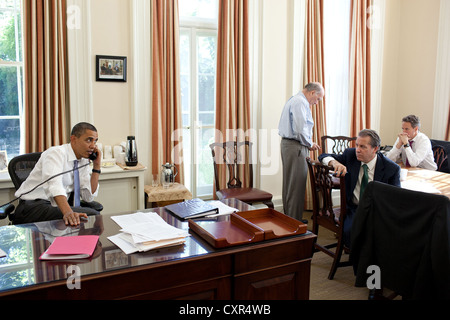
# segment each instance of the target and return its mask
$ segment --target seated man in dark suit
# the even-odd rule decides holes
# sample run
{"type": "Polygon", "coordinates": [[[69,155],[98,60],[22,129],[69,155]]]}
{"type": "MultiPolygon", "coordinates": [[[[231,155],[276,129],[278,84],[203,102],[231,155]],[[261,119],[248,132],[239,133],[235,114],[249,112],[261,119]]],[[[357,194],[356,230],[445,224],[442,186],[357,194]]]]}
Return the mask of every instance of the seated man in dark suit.
{"type": "Polygon", "coordinates": [[[367,183],[374,180],[400,187],[400,167],[391,160],[387,158],[379,152],[381,140],[378,134],[373,130],[365,129],[359,132],[356,142],[356,148],[350,148],[345,150],[343,154],[323,154],[318,157],[323,164],[332,166],[338,176],[345,175],[347,214],[344,224],[343,236],[344,244],[350,248],[350,233],[353,216],[356,211],[361,196],[367,183]]]}

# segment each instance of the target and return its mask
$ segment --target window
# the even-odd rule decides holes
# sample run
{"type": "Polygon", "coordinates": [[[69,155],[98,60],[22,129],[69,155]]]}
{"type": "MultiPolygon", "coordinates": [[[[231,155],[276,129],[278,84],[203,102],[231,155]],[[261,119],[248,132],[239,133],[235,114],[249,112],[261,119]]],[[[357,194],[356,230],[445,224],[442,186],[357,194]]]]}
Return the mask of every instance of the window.
{"type": "Polygon", "coordinates": [[[0,0],[0,150],[6,150],[9,160],[21,153],[21,122],[23,98],[23,64],[22,41],[22,15],[21,0],[0,0]]]}
{"type": "Polygon", "coordinates": [[[183,129],[183,147],[184,157],[183,161],[185,172],[185,183],[195,197],[210,197],[213,192],[213,184],[214,176],[211,151],[208,144],[214,142],[215,122],[215,95],[216,73],[217,25],[217,0],[179,0],[180,24],[180,70],[182,109],[183,129]]]}
{"type": "Polygon", "coordinates": [[[347,136],[350,134],[349,101],[349,41],[350,37],[349,33],[350,25],[350,0],[339,1],[328,0],[324,2],[324,55],[325,81],[327,108],[326,112],[327,120],[327,134],[333,136],[343,135],[347,136]]]}

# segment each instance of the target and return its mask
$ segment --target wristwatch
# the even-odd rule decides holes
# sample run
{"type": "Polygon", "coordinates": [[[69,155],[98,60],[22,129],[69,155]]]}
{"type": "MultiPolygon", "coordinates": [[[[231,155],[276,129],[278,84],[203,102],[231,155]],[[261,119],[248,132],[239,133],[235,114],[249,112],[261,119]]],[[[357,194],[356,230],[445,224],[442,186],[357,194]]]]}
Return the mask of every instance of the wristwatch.
{"type": "Polygon", "coordinates": [[[95,173],[101,174],[101,170],[93,169],[92,168],[92,172],[95,173]]]}
{"type": "Polygon", "coordinates": [[[403,145],[404,147],[405,148],[410,147],[409,143],[407,143],[403,145]]]}

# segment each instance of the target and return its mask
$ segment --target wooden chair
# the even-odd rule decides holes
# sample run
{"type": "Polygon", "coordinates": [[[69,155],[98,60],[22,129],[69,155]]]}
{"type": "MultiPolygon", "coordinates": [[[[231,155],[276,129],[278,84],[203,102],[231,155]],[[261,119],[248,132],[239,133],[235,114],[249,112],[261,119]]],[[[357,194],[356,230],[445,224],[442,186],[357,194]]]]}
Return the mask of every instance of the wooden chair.
{"type": "Polygon", "coordinates": [[[318,161],[314,161],[307,157],[307,161],[311,184],[313,203],[313,225],[312,232],[318,236],[320,226],[329,230],[336,234],[337,241],[331,244],[323,245],[317,243],[317,237],[313,247],[316,252],[319,250],[327,254],[333,258],[333,263],[329,274],[328,279],[332,280],[338,267],[351,265],[349,261],[341,262],[341,257],[344,250],[348,251],[343,242],[343,227],[346,213],[345,181],[344,177],[339,177],[340,202],[340,206],[334,207],[332,201],[332,194],[333,184],[332,177],[330,173],[333,169],[332,167],[323,165],[318,161]],[[329,250],[336,247],[335,251],[329,250]]]}
{"type": "MultiPolygon", "coordinates": [[[[322,153],[330,153],[326,151],[329,149],[327,148],[328,142],[334,143],[333,144],[331,148],[331,153],[334,154],[341,154],[348,148],[353,147],[355,146],[354,141],[356,141],[357,137],[339,136],[322,136],[321,139],[321,143],[322,153]]],[[[333,189],[339,189],[339,179],[338,179],[334,177],[332,178],[334,185],[333,189]]]]}
{"type": "Polygon", "coordinates": [[[252,149],[252,143],[248,141],[242,142],[230,141],[228,142],[210,144],[213,159],[216,194],[219,200],[226,199],[235,198],[249,204],[261,202],[270,208],[274,208],[272,200],[272,194],[262,190],[253,187],[252,149]],[[220,187],[220,170],[225,165],[228,176],[225,189],[220,187]],[[240,177],[240,172],[248,172],[248,187],[244,187],[240,177]]]}
{"type": "Polygon", "coordinates": [[[450,170],[448,160],[448,156],[445,149],[441,146],[440,145],[436,145],[432,147],[435,162],[437,165],[437,171],[443,172],[450,173],[450,170]]]}
{"type": "Polygon", "coordinates": [[[328,148],[327,147],[329,142],[333,143],[331,148],[331,153],[337,154],[342,154],[347,148],[354,147],[355,145],[354,141],[356,141],[357,137],[339,136],[322,136],[321,139],[321,143],[322,153],[330,153],[330,152],[327,152],[328,148]]]}

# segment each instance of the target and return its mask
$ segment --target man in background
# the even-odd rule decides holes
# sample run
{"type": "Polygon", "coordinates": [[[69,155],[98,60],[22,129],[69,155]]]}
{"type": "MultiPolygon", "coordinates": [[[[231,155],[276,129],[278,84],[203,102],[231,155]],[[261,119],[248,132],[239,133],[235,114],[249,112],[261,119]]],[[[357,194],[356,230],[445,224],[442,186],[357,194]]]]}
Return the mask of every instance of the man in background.
{"type": "Polygon", "coordinates": [[[417,167],[430,170],[437,170],[437,166],[434,159],[431,142],[427,136],[419,131],[420,127],[420,121],[418,117],[414,115],[410,115],[402,118],[402,132],[398,134],[398,137],[393,147],[386,156],[395,162],[400,159],[401,159],[404,165],[408,167],[417,167]]]}
{"type": "Polygon", "coordinates": [[[356,142],[356,148],[349,148],[345,150],[343,154],[323,154],[319,156],[319,161],[334,168],[337,176],[345,175],[347,212],[343,229],[343,240],[345,245],[350,249],[350,233],[354,214],[357,209],[365,187],[370,181],[378,181],[400,187],[400,167],[394,162],[378,152],[380,148],[381,140],[379,136],[374,130],[365,129],[359,132],[356,142]]]}
{"type": "Polygon", "coordinates": [[[319,150],[320,148],[316,143],[312,141],[314,123],[311,110],[311,106],[316,104],[324,98],[324,89],[320,83],[308,83],[303,90],[288,100],[283,109],[279,124],[279,134],[282,138],[281,143],[281,154],[283,169],[283,183],[282,192],[284,213],[298,220],[303,220],[304,200],[305,196],[307,176],[308,172],[306,159],[309,155],[310,150],[319,150]]]}

